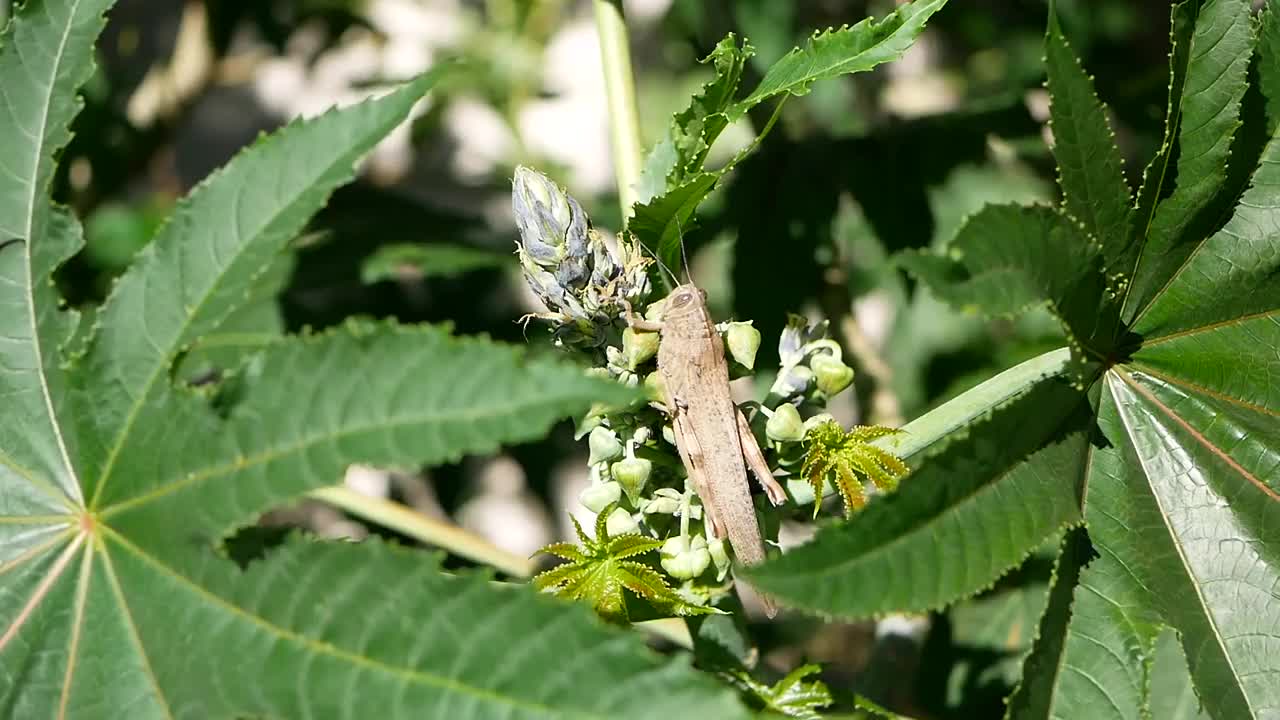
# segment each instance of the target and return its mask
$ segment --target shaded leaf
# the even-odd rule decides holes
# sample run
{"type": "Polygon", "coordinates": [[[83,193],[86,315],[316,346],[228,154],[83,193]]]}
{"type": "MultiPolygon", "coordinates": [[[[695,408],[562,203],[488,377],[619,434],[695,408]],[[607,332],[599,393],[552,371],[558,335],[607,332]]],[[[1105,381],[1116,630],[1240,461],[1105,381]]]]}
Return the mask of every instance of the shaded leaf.
{"type": "Polygon", "coordinates": [[[1116,325],[1104,309],[1107,297],[1099,249],[1070,218],[1050,208],[990,204],[969,219],[948,246],[946,254],[912,251],[899,255],[899,262],[928,284],[935,295],[958,308],[994,316],[1012,316],[1043,304],[1058,316],[1078,353],[1088,349],[1099,355],[1105,353],[1105,344],[1098,350],[1099,342],[1110,343],[1116,325]]]}
{"type": "MultiPolygon", "coordinates": [[[[1249,64],[1254,45],[1254,24],[1249,0],[1212,0],[1201,7],[1187,53],[1185,83],[1177,112],[1170,119],[1178,129],[1178,153],[1176,186],[1172,194],[1157,205],[1152,216],[1138,219],[1146,225],[1137,266],[1132,272],[1132,282],[1126,301],[1127,319],[1142,311],[1219,220],[1220,209],[1214,199],[1230,204],[1235,198],[1231,195],[1223,197],[1233,140],[1240,125],[1240,105],[1245,93],[1249,64]]],[[[1124,266],[1116,270],[1129,272],[1124,266]]]]}
{"type": "Polygon", "coordinates": [[[364,262],[361,268],[361,281],[368,284],[389,280],[416,279],[444,276],[455,276],[476,270],[514,266],[512,258],[507,255],[460,245],[428,244],[407,244],[384,245],[372,253],[364,262]]]}
{"type": "Polygon", "coordinates": [[[832,704],[833,698],[825,684],[821,680],[804,681],[808,677],[818,673],[822,670],[817,664],[807,664],[797,668],[772,685],[756,681],[745,671],[741,670],[724,673],[731,682],[763,703],[764,709],[783,716],[805,720],[819,720],[823,715],[817,711],[832,704]]]}

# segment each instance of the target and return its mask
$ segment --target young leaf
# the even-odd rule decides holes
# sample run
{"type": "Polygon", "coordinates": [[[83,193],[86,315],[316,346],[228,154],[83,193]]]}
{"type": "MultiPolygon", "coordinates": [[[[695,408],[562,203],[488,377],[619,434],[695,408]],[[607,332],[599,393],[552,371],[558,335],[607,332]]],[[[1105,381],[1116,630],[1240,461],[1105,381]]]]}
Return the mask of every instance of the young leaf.
{"type": "Polygon", "coordinates": [[[733,106],[728,113],[731,120],[736,120],[757,104],[782,95],[802,95],[807,93],[814,82],[847,74],[867,71],[882,63],[900,58],[923,30],[928,19],[945,5],[946,0],[914,0],[898,7],[895,11],[880,19],[866,18],[853,26],[816,34],[801,48],[794,49],[769,68],[761,82],[749,96],[733,106]]]}
{"type": "Polygon", "coordinates": [[[733,34],[728,34],[702,63],[711,63],[715,75],[691,100],[686,109],[674,115],[667,135],[656,144],[646,160],[638,200],[643,203],[668,190],[684,183],[690,174],[700,171],[709,149],[730,121],[724,111],[733,103],[747,61],[755,52],[747,41],[740,48],[733,34]]]}
{"type": "Polygon", "coordinates": [[[777,120],[781,102],[765,127],[760,130],[755,141],[723,167],[708,171],[703,166],[708,150],[725,126],[742,118],[750,110],[766,100],[806,94],[813,82],[868,70],[901,57],[923,30],[927,20],[944,6],[947,0],[912,0],[881,19],[868,18],[854,25],[817,34],[802,48],[797,48],[770,67],[758,87],[744,99],[734,100],[744,64],[752,52],[749,43],[738,49],[731,36],[722,41],[710,57],[717,76],[696,95],[688,108],[675,115],[667,135],[650,153],[641,187],[643,202],[637,203],[627,229],[669,267],[680,267],[679,234],[693,227],[695,210],[729,171],[751,153],[777,120]]]}
{"type": "Polygon", "coordinates": [[[605,522],[607,515],[616,505],[611,504],[598,513],[594,539],[585,534],[575,518],[571,518],[582,545],[578,546],[559,543],[542,548],[539,552],[560,557],[569,562],[535,576],[532,583],[537,588],[587,603],[606,620],[624,624],[630,621],[624,590],[670,615],[685,616],[716,613],[715,608],[695,605],[687,601],[672,588],[661,573],[632,558],[658,550],[665,541],[636,534],[609,536],[605,522]]]}
{"type": "MultiPolygon", "coordinates": [[[[901,430],[879,426],[857,426],[846,432],[837,422],[829,421],[810,429],[804,438],[805,460],[800,473],[812,485],[815,498],[821,498],[825,484],[829,483],[837,488],[843,498],[846,516],[850,516],[867,503],[863,482],[871,481],[880,492],[889,492],[896,488],[898,479],[909,471],[907,467],[897,456],[871,444],[873,439],[899,434],[901,430]]],[[[814,516],[822,503],[815,502],[814,516]]]]}

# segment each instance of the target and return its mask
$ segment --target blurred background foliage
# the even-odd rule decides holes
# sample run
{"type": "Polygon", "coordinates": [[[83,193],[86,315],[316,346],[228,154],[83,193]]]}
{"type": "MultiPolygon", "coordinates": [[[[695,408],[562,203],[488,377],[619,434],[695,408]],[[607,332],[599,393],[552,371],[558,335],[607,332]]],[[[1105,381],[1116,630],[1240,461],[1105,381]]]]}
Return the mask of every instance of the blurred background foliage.
{"type": "MultiPolygon", "coordinates": [[[[517,163],[537,167],[564,183],[602,229],[620,227],[590,3],[573,0],[119,0],[100,45],[99,64],[56,182],[56,195],[86,218],[87,248],[61,274],[67,295],[89,311],[152,233],[174,199],[263,132],[295,116],[315,114],[451,58],[461,61],[446,83],[370,158],[360,181],[341,190],[265,281],[259,302],[237,319],[227,345],[262,343],[283,328],[325,327],[353,315],[453,323],[458,330],[546,348],[544,329],[516,321],[538,307],[516,271],[510,176],[517,163]]],[[[901,423],[1008,366],[1056,346],[1061,338],[1047,316],[992,323],[945,308],[886,262],[903,247],[944,246],[964,217],[988,201],[1047,201],[1056,191],[1046,138],[1041,48],[1048,0],[988,0],[948,5],[902,63],[820,85],[790,104],[762,150],[736,170],[686,233],[692,270],[721,318],[753,319],[765,338],[756,367],[769,367],[788,311],[826,317],[861,365],[856,394],[836,415],[843,421],[901,423]]],[[[795,617],[756,627],[765,676],[816,660],[837,696],[857,691],[904,713],[937,718],[997,717],[1032,634],[1051,564],[1038,554],[990,592],[941,615],[872,624],[826,624],[795,617]]],[[[710,73],[698,63],[727,32],[747,37],[757,49],[743,86],[750,87],[768,65],[815,30],[887,11],[890,0],[638,0],[626,2],[644,138],[651,143],[710,73]]],[[[565,511],[586,481],[584,452],[567,425],[545,441],[433,471],[352,469],[346,484],[455,521],[520,555],[566,532],[565,511]]],[[[1169,3],[1155,0],[1058,0],[1066,31],[1111,108],[1131,177],[1154,150],[1165,107],[1169,3]]],[[[234,545],[236,557],[249,557],[283,525],[303,524],[320,533],[360,537],[374,530],[316,502],[276,512],[234,545]]],[[[221,347],[206,347],[185,358],[193,378],[219,367],[221,347]]],[[[746,126],[728,131],[712,155],[724,159],[753,135],[746,126]]],[[[792,528],[783,541],[803,539],[805,528],[792,528]]]]}

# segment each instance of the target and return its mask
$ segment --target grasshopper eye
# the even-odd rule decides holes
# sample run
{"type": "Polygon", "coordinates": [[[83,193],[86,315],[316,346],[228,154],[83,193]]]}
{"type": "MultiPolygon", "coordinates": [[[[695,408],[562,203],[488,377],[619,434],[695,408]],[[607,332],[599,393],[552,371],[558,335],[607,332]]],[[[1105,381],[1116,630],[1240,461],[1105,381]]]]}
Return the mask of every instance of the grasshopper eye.
{"type": "Polygon", "coordinates": [[[672,303],[674,307],[683,307],[689,304],[692,300],[692,294],[688,291],[683,291],[673,298],[672,303]]]}

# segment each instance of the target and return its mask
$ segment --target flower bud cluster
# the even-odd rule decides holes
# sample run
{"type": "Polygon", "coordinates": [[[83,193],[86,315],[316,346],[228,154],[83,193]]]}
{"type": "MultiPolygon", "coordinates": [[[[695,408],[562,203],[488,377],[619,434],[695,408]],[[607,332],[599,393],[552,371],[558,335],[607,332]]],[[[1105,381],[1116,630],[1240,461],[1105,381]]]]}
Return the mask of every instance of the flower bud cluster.
{"type": "MultiPolygon", "coordinates": [[[[591,483],[579,496],[579,503],[593,513],[607,512],[606,525],[611,535],[636,531],[663,541],[658,564],[686,599],[699,603],[713,602],[731,589],[726,580],[733,566],[728,543],[711,535],[700,500],[686,478],[667,411],[667,394],[656,362],[661,334],[627,328],[620,316],[621,298],[648,320],[661,322],[663,300],[649,301],[649,269],[627,239],[618,245],[628,249],[616,255],[597,252],[589,222],[577,203],[544,175],[519,167],[512,199],[522,238],[520,256],[526,279],[547,305],[548,312],[538,316],[550,321],[562,346],[591,351],[597,363],[589,372],[644,389],[649,402],[626,408],[597,408],[579,425],[579,436],[587,436],[591,483]]],[[[803,318],[792,316],[778,343],[782,366],[764,402],[744,405],[760,444],[798,502],[813,502],[813,492],[799,474],[807,431],[831,418],[822,412],[828,399],[850,386],[854,371],[845,364],[839,346],[827,337],[826,322],[810,327],[803,318]]],[[[762,336],[749,320],[718,324],[733,377],[753,374],[762,336]]]]}
{"type": "Polygon", "coordinates": [[[649,293],[648,262],[630,240],[612,238],[592,228],[588,217],[576,200],[543,174],[525,167],[516,167],[513,184],[512,207],[519,233],[517,252],[526,282],[547,308],[547,312],[532,316],[551,322],[559,344],[583,348],[596,348],[609,341],[619,328],[623,301],[638,301],[649,293]]]}

